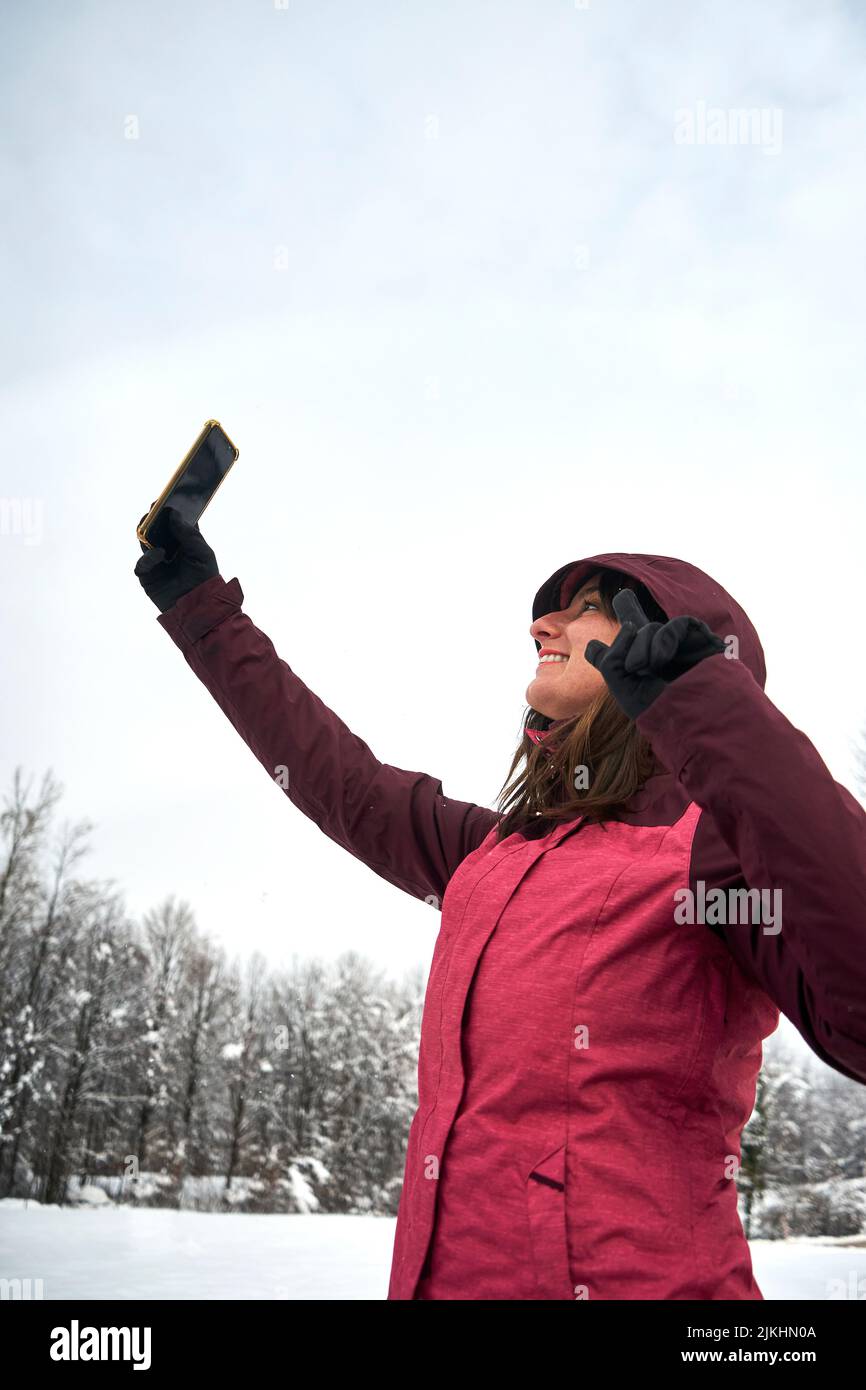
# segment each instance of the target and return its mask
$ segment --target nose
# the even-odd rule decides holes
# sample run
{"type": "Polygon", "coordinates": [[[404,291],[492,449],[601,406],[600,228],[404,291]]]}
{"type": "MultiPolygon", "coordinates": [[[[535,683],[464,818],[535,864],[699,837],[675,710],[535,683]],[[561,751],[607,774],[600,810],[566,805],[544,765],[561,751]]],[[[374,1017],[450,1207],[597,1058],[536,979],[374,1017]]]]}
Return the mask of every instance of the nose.
{"type": "Polygon", "coordinates": [[[561,632],[564,626],[562,611],[545,614],[532,622],[529,631],[539,647],[548,639],[561,632]]]}

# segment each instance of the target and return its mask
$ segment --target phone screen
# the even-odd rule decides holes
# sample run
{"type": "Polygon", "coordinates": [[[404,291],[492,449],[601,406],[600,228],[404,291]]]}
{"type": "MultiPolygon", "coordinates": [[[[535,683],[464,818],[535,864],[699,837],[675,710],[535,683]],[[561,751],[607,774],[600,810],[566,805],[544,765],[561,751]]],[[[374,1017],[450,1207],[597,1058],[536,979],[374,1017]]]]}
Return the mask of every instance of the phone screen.
{"type": "Polygon", "coordinates": [[[236,459],[236,450],[219,425],[214,425],[190,457],[186,465],[167,493],[155,518],[147,530],[147,539],[154,546],[163,546],[168,557],[176,548],[176,543],[170,534],[164,508],[171,506],[177,509],[185,520],[192,524],[197,523],[216,490],[236,459]]]}

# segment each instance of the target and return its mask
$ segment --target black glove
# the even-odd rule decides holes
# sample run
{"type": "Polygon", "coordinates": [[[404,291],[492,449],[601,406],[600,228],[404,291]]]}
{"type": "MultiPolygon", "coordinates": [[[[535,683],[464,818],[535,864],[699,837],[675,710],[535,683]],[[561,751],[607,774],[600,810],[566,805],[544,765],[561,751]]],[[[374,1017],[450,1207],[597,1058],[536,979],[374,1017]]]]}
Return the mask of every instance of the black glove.
{"type": "Polygon", "coordinates": [[[584,656],[603,676],[612,694],[629,718],[634,720],[648,708],[670,682],[707,657],[725,650],[725,642],[713,633],[702,620],[689,616],[679,616],[665,623],[649,621],[633,591],[623,588],[613,598],[613,608],[622,626],[610,647],[596,639],[587,643],[584,656]]]}
{"type": "Polygon", "coordinates": [[[134,571],[147,595],[162,612],[166,612],[179,598],[219,572],[218,564],[214,553],[202,536],[198,526],[186,522],[175,507],[165,507],[165,515],[171,534],[178,544],[178,548],[167,561],[165,548],[157,547],[149,549],[140,542],[144,553],[135,566],[134,571]]]}

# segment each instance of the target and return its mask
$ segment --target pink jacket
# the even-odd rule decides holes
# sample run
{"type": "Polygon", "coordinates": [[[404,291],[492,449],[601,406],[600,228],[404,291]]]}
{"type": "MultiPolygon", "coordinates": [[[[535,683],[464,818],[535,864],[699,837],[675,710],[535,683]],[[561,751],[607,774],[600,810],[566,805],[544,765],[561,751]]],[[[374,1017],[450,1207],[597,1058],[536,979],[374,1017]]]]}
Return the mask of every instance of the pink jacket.
{"type": "Polygon", "coordinates": [[[498,844],[495,811],[446,799],[436,778],[384,764],[301,681],[242,610],[241,584],[217,575],[158,618],[255,754],[289,799],[335,841],[397,887],[442,909],[427,989],[419,1059],[419,1105],[410,1129],[388,1297],[392,1299],[761,1299],[736,1205],[741,1132],[753,1107],[763,1044],[783,1010],[825,1063],[866,1083],[866,814],[763,692],[764,657],[752,623],[726,592],[698,568],[667,557],[609,554],[563,566],[537,592],[533,617],[564,605],[583,576],[605,564],[640,578],[670,617],[689,612],[739,643],[739,659],[713,655],[670,685],[638,722],[666,770],[649,780],[621,822],[598,827],[579,817],[536,839],[514,833],[498,844]],[[781,928],[758,922],[675,917],[686,889],[699,904],[713,891],[748,887],[781,891],[781,928]]]}

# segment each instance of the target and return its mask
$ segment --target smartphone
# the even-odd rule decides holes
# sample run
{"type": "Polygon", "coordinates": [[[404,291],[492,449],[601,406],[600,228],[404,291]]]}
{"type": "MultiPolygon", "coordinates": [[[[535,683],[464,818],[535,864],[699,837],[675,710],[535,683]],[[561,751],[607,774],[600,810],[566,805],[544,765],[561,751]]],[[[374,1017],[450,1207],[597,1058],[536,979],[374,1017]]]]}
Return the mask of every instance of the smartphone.
{"type": "Polygon", "coordinates": [[[239,455],[239,451],[228,437],[217,420],[207,420],[202,430],[159,497],[139,522],[136,529],[137,538],[146,548],[163,547],[169,560],[176,551],[177,545],[170,533],[165,513],[166,506],[174,506],[189,523],[196,524],[239,455]]]}

